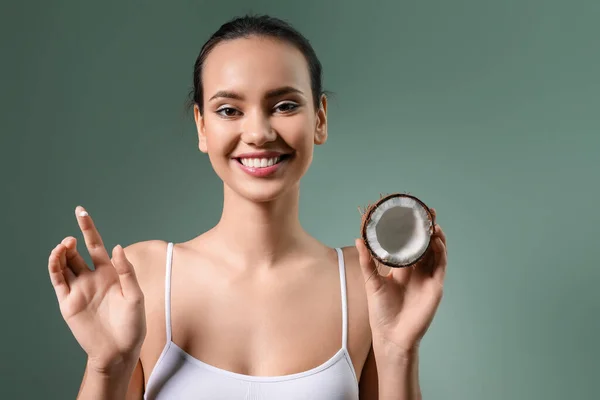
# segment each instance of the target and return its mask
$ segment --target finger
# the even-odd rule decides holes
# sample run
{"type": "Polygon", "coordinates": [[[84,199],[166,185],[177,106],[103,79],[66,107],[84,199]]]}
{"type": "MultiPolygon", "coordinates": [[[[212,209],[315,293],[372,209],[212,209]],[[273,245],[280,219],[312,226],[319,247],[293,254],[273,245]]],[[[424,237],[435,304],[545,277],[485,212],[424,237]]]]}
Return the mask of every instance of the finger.
{"type": "Polygon", "coordinates": [[[85,243],[95,268],[100,268],[103,266],[112,265],[110,258],[104,246],[102,239],[93,222],[91,217],[82,206],[77,206],[76,209],[77,220],[83,235],[85,243]]]}
{"type": "Polygon", "coordinates": [[[66,260],[66,248],[62,243],[57,246],[57,250],[59,253],[59,260],[62,272],[67,281],[67,284],[71,287],[77,275],[68,264],[66,260]]]}
{"type": "Polygon", "coordinates": [[[414,264],[413,268],[417,273],[426,275],[430,276],[433,268],[432,265],[434,261],[433,249],[434,245],[432,241],[426,250],[417,263],[414,264]]]}
{"type": "Polygon", "coordinates": [[[77,246],[77,242],[76,238],[72,237],[67,237],[61,242],[66,248],[66,262],[69,267],[78,275],[86,272],[90,272],[90,270],[82,256],[78,253],[76,246],[77,246]]]}
{"type": "Polygon", "coordinates": [[[376,291],[380,289],[383,283],[382,276],[380,275],[376,264],[362,239],[355,239],[355,245],[358,251],[359,257],[359,261],[361,269],[367,290],[376,291]]]}
{"type": "Polygon", "coordinates": [[[435,265],[433,273],[434,278],[439,284],[443,285],[447,268],[447,250],[445,245],[440,237],[435,239],[435,265]]]}
{"type": "Polygon", "coordinates": [[[410,280],[410,278],[414,271],[419,268],[421,261],[413,265],[404,267],[393,268],[391,274],[395,282],[405,286],[410,280]]]}
{"type": "Polygon", "coordinates": [[[61,302],[67,297],[70,291],[70,288],[64,275],[60,260],[59,248],[57,245],[50,254],[48,262],[48,269],[51,282],[56,294],[58,301],[61,302]]]}
{"type": "Polygon", "coordinates": [[[127,258],[123,248],[119,244],[113,248],[113,265],[118,275],[124,297],[134,300],[143,298],[143,294],[138,282],[134,268],[130,261],[127,258]]]}
{"type": "Polygon", "coordinates": [[[406,287],[410,282],[417,283],[417,280],[413,278],[423,275],[424,271],[427,267],[429,258],[429,249],[427,249],[425,254],[418,261],[412,265],[398,268],[394,268],[392,271],[392,276],[395,282],[406,287]]]}
{"type": "Polygon", "coordinates": [[[61,266],[61,270],[65,271],[65,270],[70,268],[67,264],[66,257],[66,249],[65,247],[62,243],[57,246],[57,250],[59,258],[59,262],[61,266]]]}
{"type": "Polygon", "coordinates": [[[445,244],[443,245],[447,245],[446,238],[446,236],[441,227],[439,224],[436,224],[435,232],[435,236],[439,236],[442,241],[445,244]]]}

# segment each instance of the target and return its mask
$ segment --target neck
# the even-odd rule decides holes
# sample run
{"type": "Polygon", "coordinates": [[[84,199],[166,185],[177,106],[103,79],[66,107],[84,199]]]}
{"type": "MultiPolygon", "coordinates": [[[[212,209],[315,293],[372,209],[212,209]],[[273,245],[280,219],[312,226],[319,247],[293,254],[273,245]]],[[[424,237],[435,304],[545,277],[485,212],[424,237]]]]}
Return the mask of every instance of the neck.
{"type": "Polygon", "coordinates": [[[213,230],[213,234],[226,244],[227,250],[238,259],[241,265],[254,268],[261,267],[269,268],[279,263],[284,256],[289,255],[291,249],[305,243],[309,237],[302,227],[299,220],[299,187],[293,188],[275,200],[267,202],[257,203],[242,197],[225,185],[224,194],[224,205],[220,220],[213,230]]]}

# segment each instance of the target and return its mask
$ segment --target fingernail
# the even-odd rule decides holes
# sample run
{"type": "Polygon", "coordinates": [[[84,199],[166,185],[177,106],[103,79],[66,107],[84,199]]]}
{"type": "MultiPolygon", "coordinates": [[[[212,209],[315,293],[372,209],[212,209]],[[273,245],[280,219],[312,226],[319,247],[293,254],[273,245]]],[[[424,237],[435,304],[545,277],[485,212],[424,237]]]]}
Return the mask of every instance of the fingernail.
{"type": "Polygon", "coordinates": [[[87,216],[88,214],[82,206],[78,206],[77,208],[81,210],[77,213],[78,216],[83,217],[87,216]]]}

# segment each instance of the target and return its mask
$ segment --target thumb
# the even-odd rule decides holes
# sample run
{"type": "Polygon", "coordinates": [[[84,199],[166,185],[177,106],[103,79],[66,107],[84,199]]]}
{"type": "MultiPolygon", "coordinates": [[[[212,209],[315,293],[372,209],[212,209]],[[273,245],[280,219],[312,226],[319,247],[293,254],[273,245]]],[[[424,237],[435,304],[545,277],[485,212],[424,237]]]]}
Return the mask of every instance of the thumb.
{"type": "Polygon", "coordinates": [[[126,257],[124,250],[119,244],[113,248],[113,264],[118,275],[124,297],[134,300],[137,299],[141,299],[143,295],[136,276],[133,266],[126,257]]]}
{"type": "Polygon", "coordinates": [[[360,264],[367,291],[373,293],[379,290],[383,284],[383,278],[379,272],[376,264],[362,239],[355,239],[355,245],[358,251],[360,264]]]}

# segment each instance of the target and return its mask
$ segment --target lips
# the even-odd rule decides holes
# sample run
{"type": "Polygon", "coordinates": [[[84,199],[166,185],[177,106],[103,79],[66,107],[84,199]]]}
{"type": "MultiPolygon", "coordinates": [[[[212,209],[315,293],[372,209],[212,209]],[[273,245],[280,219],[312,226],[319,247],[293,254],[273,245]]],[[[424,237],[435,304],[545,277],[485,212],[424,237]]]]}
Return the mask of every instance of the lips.
{"type": "Polygon", "coordinates": [[[261,153],[246,153],[234,158],[242,170],[251,175],[257,177],[265,177],[271,175],[281,168],[291,156],[290,154],[286,154],[274,152],[263,152],[261,153]]]}
{"type": "Polygon", "coordinates": [[[240,163],[247,167],[256,168],[262,168],[269,167],[278,163],[288,158],[292,154],[273,151],[266,151],[264,152],[257,152],[245,153],[237,155],[231,158],[236,160],[240,163]]]}

